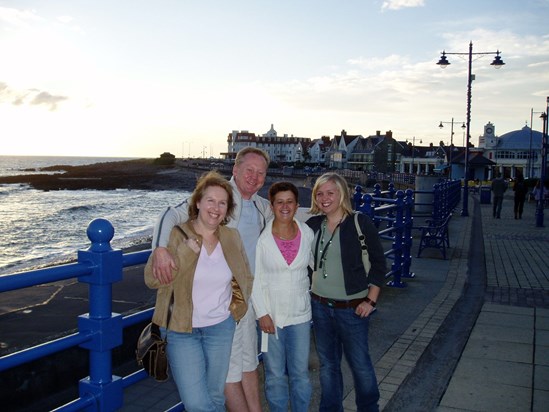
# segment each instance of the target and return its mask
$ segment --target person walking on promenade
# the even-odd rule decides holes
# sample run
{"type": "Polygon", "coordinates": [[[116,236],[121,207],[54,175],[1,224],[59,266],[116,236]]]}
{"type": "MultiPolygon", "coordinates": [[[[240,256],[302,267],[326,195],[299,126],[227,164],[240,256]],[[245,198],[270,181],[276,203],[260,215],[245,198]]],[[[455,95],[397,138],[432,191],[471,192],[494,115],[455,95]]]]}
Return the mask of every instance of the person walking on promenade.
{"type": "Polygon", "coordinates": [[[386,266],[385,258],[378,232],[367,215],[358,214],[358,222],[367,244],[371,268],[367,274],[363,264],[361,246],[354,220],[348,185],[344,178],[335,173],[326,173],[318,178],[313,188],[311,213],[321,215],[311,217],[307,222],[315,234],[312,250],[314,258],[311,295],[313,327],[317,351],[320,360],[321,412],[343,412],[343,381],[341,367],[342,356],[344,353],[352,371],[356,395],[357,411],[378,411],[379,392],[375,373],[369,353],[368,339],[369,317],[374,312],[381,288],[385,280],[386,266]]]}
{"type": "Polygon", "coordinates": [[[528,192],[528,188],[525,181],[523,175],[519,174],[516,179],[513,187],[514,195],[514,219],[522,219],[522,216],[527,193],[528,192]]]}
{"type": "Polygon", "coordinates": [[[160,326],[162,335],[167,337],[167,352],[170,369],[182,401],[187,411],[225,411],[224,385],[229,368],[231,350],[236,323],[242,319],[247,311],[253,280],[242,241],[237,230],[225,226],[235,207],[231,184],[217,172],[209,172],[200,178],[190,200],[187,222],[172,229],[168,241],[167,248],[175,260],[175,267],[172,271],[167,282],[161,283],[153,274],[152,258],[148,262],[145,269],[145,281],[148,287],[158,289],[153,321],[160,326]]]}
{"type": "Polygon", "coordinates": [[[502,175],[498,175],[493,180],[491,186],[491,190],[493,193],[493,217],[499,219],[501,218],[501,212],[504,194],[507,189],[507,184],[502,175]]]}
{"type": "Polygon", "coordinates": [[[312,230],[305,224],[297,221],[295,217],[298,207],[298,189],[291,182],[276,182],[269,189],[269,198],[274,215],[274,220],[270,220],[259,238],[256,250],[255,275],[252,296],[252,301],[262,334],[261,343],[265,368],[265,390],[270,412],[287,412],[290,405],[292,412],[308,412],[312,391],[308,367],[309,362],[311,306],[309,293],[310,283],[308,273],[309,264],[312,258],[311,246],[314,235],[312,230]]]}
{"type": "MultiPolygon", "coordinates": [[[[268,154],[262,150],[254,147],[245,147],[237,153],[230,182],[235,200],[235,210],[227,225],[238,230],[241,236],[251,269],[255,267],[255,251],[258,238],[272,213],[269,201],[256,194],[264,184],[267,170],[270,160],[268,154]]],[[[225,386],[226,406],[230,412],[261,412],[259,387],[256,318],[253,306],[249,305],[246,315],[238,324],[234,335],[229,372],[225,386]]],[[[187,220],[189,204],[187,199],[175,207],[168,208],[159,218],[153,233],[153,274],[162,283],[167,283],[171,273],[177,266],[172,255],[166,247],[171,229],[176,225],[187,220]]]]}
{"type": "Polygon", "coordinates": [[[541,184],[541,180],[538,180],[532,192],[534,198],[537,203],[541,202],[541,208],[545,207],[544,206],[545,201],[549,198],[549,191],[546,186],[547,185],[541,184]]]}

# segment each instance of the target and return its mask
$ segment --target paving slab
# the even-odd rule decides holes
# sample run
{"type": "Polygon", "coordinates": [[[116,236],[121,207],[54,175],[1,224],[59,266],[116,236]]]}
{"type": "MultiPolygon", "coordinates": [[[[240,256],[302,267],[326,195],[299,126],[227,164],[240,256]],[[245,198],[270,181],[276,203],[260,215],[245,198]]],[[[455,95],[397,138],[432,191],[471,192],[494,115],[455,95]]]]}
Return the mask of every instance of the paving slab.
{"type": "Polygon", "coordinates": [[[549,346],[543,345],[536,345],[535,352],[534,364],[536,365],[540,365],[549,366],[549,346]]]}
{"type": "Polygon", "coordinates": [[[487,340],[489,341],[494,340],[506,342],[532,344],[534,340],[533,320],[531,328],[524,328],[516,326],[512,327],[488,324],[479,324],[472,332],[470,338],[473,339],[487,340]]]}
{"type": "Polygon", "coordinates": [[[487,382],[480,382],[472,377],[468,378],[453,377],[447,390],[439,405],[470,411],[476,411],[483,412],[487,411],[510,412],[527,412],[531,410],[530,406],[532,397],[532,392],[531,388],[487,382]]]}
{"type": "Polygon", "coordinates": [[[523,314],[507,313],[487,311],[483,311],[479,315],[476,324],[479,325],[489,325],[522,329],[533,329],[534,323],[533,310],[530,310],[531,314],[523,314]]]}
{"type": "Polygon", "coordinates": [[[485,382],[526,387],[530,387],[533,373],[534,373],[534,366],[530,363],[525,363],[504,361],[496,359],[464,357],[460,361],[453,375],[455,377],[465,379],[471,377],[481,385],[485,382]]]}
{"type": "MultiPolygon", "coordinates": [[[[488,340],[486,339],[470,338],[462,354],[463,357],[478,358],[484,358],[501,360],[513,362],[531,363],[534,355],[534,350],[531,341],[526,343],[508,342],[495,339],[488,340]]],[[[475,330],[474,330],[473,333],[481,334],[475,330]]]]}

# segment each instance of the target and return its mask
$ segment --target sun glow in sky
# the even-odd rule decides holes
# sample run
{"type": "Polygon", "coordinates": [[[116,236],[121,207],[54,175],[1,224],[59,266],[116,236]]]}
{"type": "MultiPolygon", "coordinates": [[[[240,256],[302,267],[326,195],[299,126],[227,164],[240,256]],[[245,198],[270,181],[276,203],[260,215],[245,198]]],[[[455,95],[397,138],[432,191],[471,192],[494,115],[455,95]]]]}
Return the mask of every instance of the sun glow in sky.
{"type": "MultiPolygon", "coordinates": [[[[312,138],[339,135],[341,130],[365,136],[390,130],[397,140],[422,139],[423,144],[443,142],[449,145],[450,127],[438,128],[439,121],[466,121],[467,56],[447,55],[451,65],[443,71],[436,64],[442,51],[467,54],[470,40],[476,53],[500,51],[505,67],[495,71],[490,65],[494,55],[475,55],[473,66],[471,141],[475,146],[486,122],[494,122],[497,136],[530,124],[531,111],[545,111],[545,97],[549,95],[549,0],[502,1],[498,0],[282,0],[276,1],[248,0],[164,0],[160,1],[0,0],[0,155],[47,155],[155,157],[164,152],[187,156],[215,156],[227,150],[227,135],[233,130],[245,130],[263,135],[273,123],[277,133],[312,138]]],[[[462,145],[462,128],[455,127],[454,143],[462,145]]],[[[532,125],[536,131],[543,127],[537,114],[532,125]]]]}

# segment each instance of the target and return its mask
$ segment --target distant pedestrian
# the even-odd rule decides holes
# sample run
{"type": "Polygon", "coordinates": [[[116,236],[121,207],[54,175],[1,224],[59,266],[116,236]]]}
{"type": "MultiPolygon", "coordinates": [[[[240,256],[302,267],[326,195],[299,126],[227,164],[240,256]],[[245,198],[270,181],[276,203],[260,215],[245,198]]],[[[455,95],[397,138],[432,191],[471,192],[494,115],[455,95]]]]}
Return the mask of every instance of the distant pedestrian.
{"type": "Polygon", "coordinates": [[[549,198],[549,191],[546,186],[547,185],[541,185],[541,181],[539,179],[538,181],[532,192],[533,196],[537,203],[541,201],[541,206],[543,209],[545,201],[549,198]]]}
{"type": "Polygon", "coordinates": [[[499,175],[492,180],[491,189],[493,193],[493,217],[499,219],[501,218],[501,212],[504,194],[507,189],[507,183],[501,175],[499,175]]]}
{"type": "Polygon", "coordinates": [[[522,219],[523,210],[526,197],[528,190],[526,183],[522,175],[518,175],[516,179],[515,183],[513,187],[514,195],[514,219],[522,219]]]}

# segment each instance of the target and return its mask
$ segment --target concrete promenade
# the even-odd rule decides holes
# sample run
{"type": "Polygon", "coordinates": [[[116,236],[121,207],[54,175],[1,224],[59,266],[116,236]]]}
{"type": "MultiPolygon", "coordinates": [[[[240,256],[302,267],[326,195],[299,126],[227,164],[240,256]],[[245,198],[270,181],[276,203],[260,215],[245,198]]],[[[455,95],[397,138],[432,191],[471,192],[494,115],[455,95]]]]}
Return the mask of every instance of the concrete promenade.
{"type": "MultiPolygon", "coordinates": [[[[419,259],[415,257],[419,238],[414,238],[412,269],[416,276],[405,280],[407,288],[384,288],[378,305],[379,309],[370,322],[370,350],[378,378],[381,395],[380,409],[386,411],[546,411],[549,404],[549,268],[547,255],[549,250],[549,209],[545,210],[545,228],[535,228],[535,203],[526,203],[522,220],[514,220],[512,192],[508,192],[504,202],[501,220],[492,218],[492,204],[479,204],[477,195],[471,195],[469,202],[469,217],[459,217],[459,206],[450,223],[450,239],[449,260],[443,260],[438,250],[426,250],[419,259]]],[[[124,411],[162,411],[177,403],[178,397],[173,382],[160,384],[148,379],[126,389],[124,411]]],[[[317,410],[320,393],[318,383],[318,363],[312,342],[310,367],[314,393],[310,410],[317,410]]],[[[356,411],[352,379],[348,369],[344,364],[345,411],[356,411]]],[[[416,219],[415,226],[422,222],[416,219]]]]}

